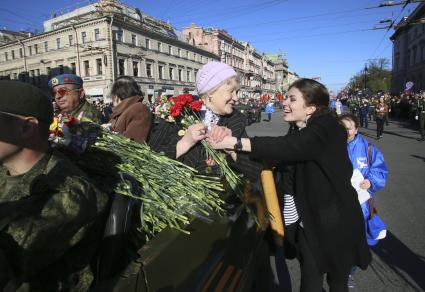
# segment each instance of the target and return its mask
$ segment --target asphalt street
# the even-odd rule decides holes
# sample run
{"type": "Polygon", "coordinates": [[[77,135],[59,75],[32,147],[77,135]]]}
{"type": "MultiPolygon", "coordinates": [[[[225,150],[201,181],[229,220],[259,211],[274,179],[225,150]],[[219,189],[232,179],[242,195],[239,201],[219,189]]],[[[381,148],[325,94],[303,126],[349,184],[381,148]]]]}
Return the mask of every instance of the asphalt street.
{"type": "MultiPolygon", "coordinates": [[[[425,291],[425,154],[425,142],[420,142],[416,140],[419,136],[418,131],[407,122],[390,120],[390,125],[385,127],[382,139],[376,141],[376,122],[371,122],[368,129],[361,128],[360,132],[364,134],[370,142],[376,145],[383,152],[389,171],[389,175],[386,188],[377,193],[375,197],[375,204],[379,215],[387,225],[388,229],[387,237],[376,246],[372,248],[373,262],[366,271],[358,271],[355,276],[357,291],[378,292],[425,291]]],[[[277,112],[273,114],[271,122],[264,121],[248,126],[248,135],[253,136],[278,136],[286,133],[288,126],[282,119],[282,112],[277,112]]],[[[294,260],[286,262],[290,273],[293,291],[299,291],[299,280],[300,276],[298,262],[294,260]]]]}

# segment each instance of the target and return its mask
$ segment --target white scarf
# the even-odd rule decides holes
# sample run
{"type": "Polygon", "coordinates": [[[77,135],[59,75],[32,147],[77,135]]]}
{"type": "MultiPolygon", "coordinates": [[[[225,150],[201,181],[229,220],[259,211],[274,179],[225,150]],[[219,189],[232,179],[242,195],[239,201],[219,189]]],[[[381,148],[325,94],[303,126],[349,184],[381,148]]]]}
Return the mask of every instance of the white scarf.
{"type": "Polygon", "coordinates": [[[217,124],[220,118],[220,116],[214,112],[204,105],[203,105],[201,109],[201,115],[202,121],[207,127],[209,132],[210,130],[211,132],[212,127],[217,124]]]}

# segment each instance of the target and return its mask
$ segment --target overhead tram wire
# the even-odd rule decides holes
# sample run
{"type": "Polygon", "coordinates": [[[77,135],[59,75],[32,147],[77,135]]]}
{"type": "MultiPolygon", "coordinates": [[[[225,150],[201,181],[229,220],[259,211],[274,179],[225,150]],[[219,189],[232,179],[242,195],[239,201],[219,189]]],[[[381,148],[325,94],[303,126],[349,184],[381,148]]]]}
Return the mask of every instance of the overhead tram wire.
{"type": "MultiPolygon", "coordinates": [[[[257,5],[251,6],[253,5],[246,5],[241,7],[245,8],[239,8],[242,6],[235,6],[228,8],[222,13],[215,11],[212,12],[219,18],[208,16],[208,18],[199,18],[195,20],[200,23],[204,19],[208,21],[212,19],[216,22],[222,20],[224,15],[226,20],[230,16],[233,18],[235,18],[251,13],[278,5],[290,0],[274,0],[268,1],[257,5]]],[[[193,21],[195,17],[191,15],[192,19],[187,18],[189,17],[181,18],[182,20],[172,22],[173,26],[174,25],[182,23],[186,23],[191,20],[193,21]]],[[[198,14],[199,15],[204,16],[206,13],[198,14]]],[[[207,27],[208,25],[203,24],[207,27]]]]}
{"type": "Polygon", "coordinates": [[[302,19],[311,20],[311,19],[326,16],[328,16],[340,14],[346,14],[365,10],[368,8],[355,8],[357,9],[343,10],[339,11],[329,12],[318,14],[300,17],[298,17],[283,19],[258,23],[241,25],[231,27],[227,27],[227,29],[235,29],[247,27],[263,25],[274,24],[291,21],[294,21],[302,19]]]}
{"type": "MultiPolygon", "coordinates": [[[[395,23],[396,23],[398,19],[402,14],[406,7],[407,6],[403,6],[396,18],[393,20],[387,29],[384,35],[378,45],[375,49],[371,55],[372,56],[368,59],[373,59],[373,56],[374,58],[376,52],[382,44],[391,28],[393,28],[395,23]]],[[[407,0],[406,3],[408,3],[407,0]]]]}
{"type": "MultiPolygon", "coordinates": [[[[316,26],[312,28],[307,28],[293,30],[291,28],[289,32],[301,32],[306,30],[308,29],[309,31],[314,30],[326,28],[331,28],[335,27],[335,24],[331,24],[333,25],[320,26],[316,26]]],[[[359,21],[348,23],[341,24],[340,26],[344,26],[358,24],[365,24],[370,23],[370,20],[367,20],[363,21],[359,21]]],[[[276,33],[276,32],[264,34],[262,32],[261,36],[272,35],[287,34],[288,32],[289,31],[280,31],[282,32],[276,33]]],[[[257,36],[258,34],[259,33],[254,33],[256,34],[243,35],[244,39],[245,38],[252,36],[257,36]]],[[[345,19],[349,17],[340,17],[338,18],[334,18],[333,20],[343,18],[345,19]]],[[[369,14],[362,15],[360,16],[364,16],[375,15],[372,13],[373,14],[368,13],[369,14]]],[[[358,15],[354,15],[353,17],[359,17],[358,15]]]]}
{"type": "Polygon", "coordinates": [[[310,35],[292,36],[279,38],[275,39],[271,39],[267,40],[251,42],[254,44],[260,44],[274,42],[283,40],[294,39],[310,38],[322,36],[331,35],[336,35],[349,33],[356,32],[361,32],[368,31],[371,29],[359,29],[355,30],[352,30],[336,32],[323,33],[310,35]]]}

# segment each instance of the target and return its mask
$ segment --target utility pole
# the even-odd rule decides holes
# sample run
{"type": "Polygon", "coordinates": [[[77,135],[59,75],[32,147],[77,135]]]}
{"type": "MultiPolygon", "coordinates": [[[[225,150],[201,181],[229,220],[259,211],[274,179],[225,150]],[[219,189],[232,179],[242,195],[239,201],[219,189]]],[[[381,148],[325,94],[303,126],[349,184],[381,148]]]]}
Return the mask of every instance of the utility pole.
{"type": "Polygon", "coordinates": [[[364,71],[364,92],[366,96],[367,81],[367,70],[368,72],[367,64],[365,64],[364,71]]]}

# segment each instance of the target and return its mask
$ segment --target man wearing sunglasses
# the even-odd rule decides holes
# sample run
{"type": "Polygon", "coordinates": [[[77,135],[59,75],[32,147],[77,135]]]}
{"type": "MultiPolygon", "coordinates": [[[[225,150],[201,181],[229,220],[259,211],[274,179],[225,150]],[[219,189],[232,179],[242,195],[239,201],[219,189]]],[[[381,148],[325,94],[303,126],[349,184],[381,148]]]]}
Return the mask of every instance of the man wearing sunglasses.
{"type": "Polygon", "coordinates": [[[93,278],[89,264],[94,258],[102,236],[108,200],[107,196],[98,190],[92,185],[86,175],[62,155],[49,149],[48,138],[48,130],[53,118],[53,107],[50,99],[34,86],[16,81],[0,81],[0,262],[0,291],[88,291],[93,278]]]}
{"type": "Polygon", "coordinates": [[[49,81],[48,85],[51,90],[52,96],[60,112],[81,119],[86,119],[99,124],[102,122],[102,116],[99,110],[98,110],[85,99],[85,94],[83,86],[83,80],[78,76],[74,74],[62,74],[53,78],[49,81]]]}

